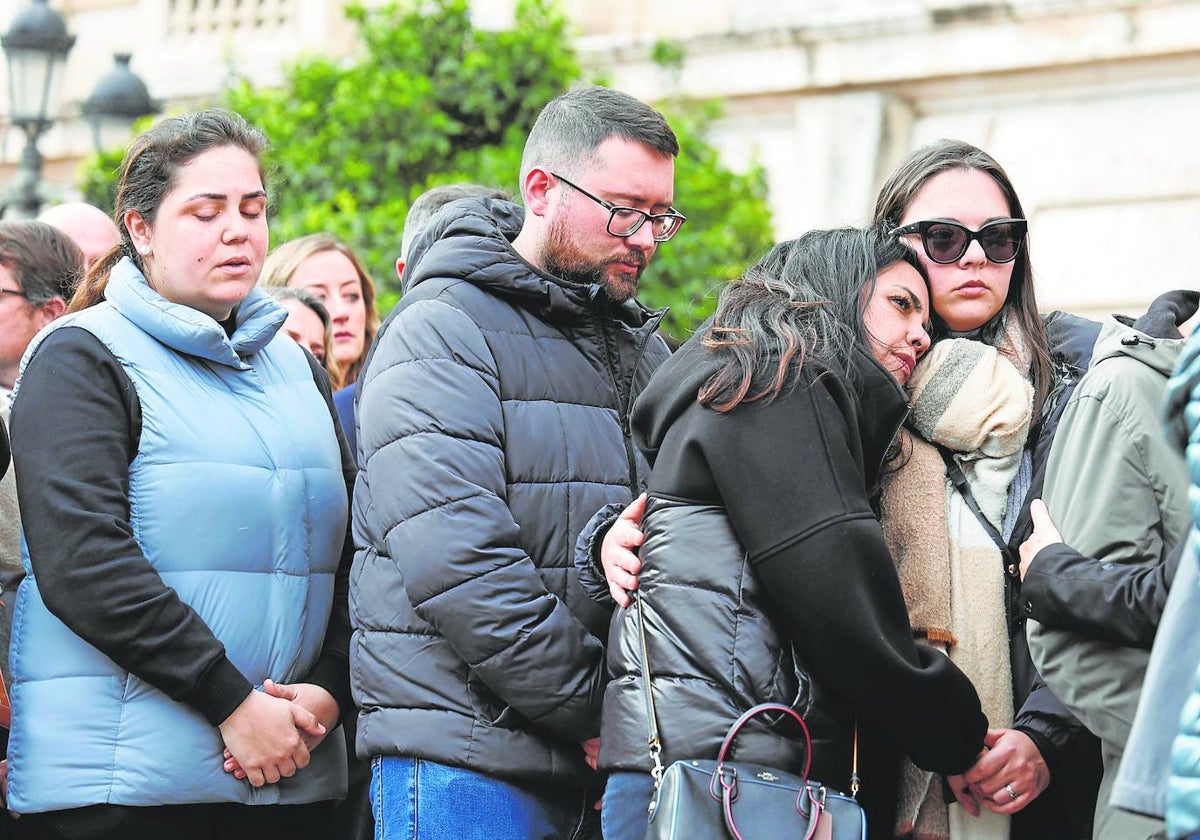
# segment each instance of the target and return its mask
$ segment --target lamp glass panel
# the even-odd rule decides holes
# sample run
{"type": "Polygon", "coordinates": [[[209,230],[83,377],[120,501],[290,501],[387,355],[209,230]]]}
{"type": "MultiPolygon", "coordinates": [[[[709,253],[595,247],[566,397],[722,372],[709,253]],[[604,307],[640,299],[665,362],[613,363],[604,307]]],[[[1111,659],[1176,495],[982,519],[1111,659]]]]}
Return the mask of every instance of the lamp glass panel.
{"type": "Polygon", "coordinates": [[[7,51],[10,87],[11,121],[16,124],[56,120],[59,115],[61,101],[63,69],[65,62],[65,54],[38,50],[10,47],[7,51]]]}
{"type": "Polygon", "coordinates": [[[105,115],[92,114],[87,117],[91,130],[94,147],[97,152],[109,151],[125,147],[129,142],[131,135],[131,121],[124,118],[105,115]]]}
{"type": "Polygon", "coordinates": [[[11,118],[14,123],[38,121],[46,119],[47,89],[53,74],[55,57],[45,51],[8,48],[7,53],[10,85],[11,118]]]}

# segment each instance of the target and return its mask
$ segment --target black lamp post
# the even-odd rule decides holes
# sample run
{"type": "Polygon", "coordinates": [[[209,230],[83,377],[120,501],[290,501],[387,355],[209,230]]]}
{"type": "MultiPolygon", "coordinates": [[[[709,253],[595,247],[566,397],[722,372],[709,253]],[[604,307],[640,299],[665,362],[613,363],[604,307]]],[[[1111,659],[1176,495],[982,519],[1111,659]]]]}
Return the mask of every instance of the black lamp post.
{"type": "Polygon", "coordinates": [[[127,141],[131,125],[138,118],[157,113],[160,109],[161,103],[151,98],[144,82],[128,67],[132,56],[128,53],[114,53],[114,67],[100,78],[88,97],[81,105],[81,111],[91,126],[93,142],[96,151],[100,152],[123,145],[127,141]]]}
{"type": "Polygon", "coordinates": [[[7,58],[11,107],[10,122],[25,131],[26,141],[14,183],[5,201],[5,206],[14,206],[22,217],[35,218],[42,203],[41,188],[42,156],[37,145],[40,137],[58,117],[61,97],[60,85],[66,58],[75,41],[75,36],[68,34],[64,19],[47,5],[46,0],[33,0],[14,19],[7,33],[0,37],[0,44],[7,58]]]}

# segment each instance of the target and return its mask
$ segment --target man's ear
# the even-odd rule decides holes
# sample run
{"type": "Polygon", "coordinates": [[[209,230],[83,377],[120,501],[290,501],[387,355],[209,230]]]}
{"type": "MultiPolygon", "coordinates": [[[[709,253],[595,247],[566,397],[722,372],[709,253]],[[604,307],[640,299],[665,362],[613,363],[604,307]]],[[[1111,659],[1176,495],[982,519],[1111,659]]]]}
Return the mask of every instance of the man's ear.
{"type": "Polygon", "coordinates": [[[522,194],[527,212],[540,216],[546,215],[551,201],[548,195],[548,190],[553,186],[552,177],[548,171],[535,167],[528,172],[522,183],[522,194]]]}
{"type": "Polygon", "coordinates": [[[403,258],[397,258],[395,265],[395,270],[398,281],[403,279],[403,273],[405,265],[405,262],[403,258]]]}
{"type": "Polygon", "coordinates": [[[67,307],[66,301],[60,296],[55,296],[44,302],[39,304],[37,308],[41,325],[44,326],[57,319],[66,313],[67,307]]]}

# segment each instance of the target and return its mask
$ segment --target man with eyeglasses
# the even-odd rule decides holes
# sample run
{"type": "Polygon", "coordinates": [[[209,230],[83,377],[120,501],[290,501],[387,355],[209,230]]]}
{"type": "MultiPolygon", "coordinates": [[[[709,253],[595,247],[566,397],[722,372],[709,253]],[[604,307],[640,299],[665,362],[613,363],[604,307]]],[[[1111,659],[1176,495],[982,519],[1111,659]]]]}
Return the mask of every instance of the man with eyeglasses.
{"type": "MultiPolygon", "coordinates": [[[[78,247],[63,233],[43,222],[0,222],[0,423],[7,429],[10,407],[10,396],[25,349],[40,329],[66,312],[67,303],[83,269],[83,257],[78,247]]],[[[10,470],[6,476],[0,469],[0,674],[4,685],[9,685],[8,650],[12,616],[10,610],[16,588],[23,576],[20,547],[20,527],[15,474],[10,470]]],[[[6,721],[0,736],[0,749],[7,745],[7,725],[6,721]]],[[[0,817],[0,834],[3,834],[4,812],[0,817]]]]}
{"type": "Polygon", "coordinates": [[[599,86],[570,91],[546,105],[527,139],[519,178],[524,207],[491,198],[449,203],[418,235],[409,254],[404,297],[379,332],[360,384],[358,411],[360,467],[354,502],[356,557],[351,583],[353,688],[360,710],[357,752],[373,759],[372,798],[381,837],[447,838],[484,837],[494,840],[588,836],[601,783],[594,772],[604,680],[604,646],[610,614],[582,592],[572,561],[575,540],[592,514],[608,504],[628,504],[643,487],[649,469],[631,440],[627,421],[634,399],[669,351],[655,331],[661,316],[636,302],[639,280],[657,249],[677,232],[685,218],[673,208],[676,137],[659,112],[625,94],[599,86]]]}
{"type": "Polygon", "coordinates": [[[41,328],[66,312],[67,302],[82,271],[82,256],[77,246],[63,233],[44,223],[22,222],[0,222],[0,403],[5,407],[17,375],[20,360],[29,342],[41,328]]]}

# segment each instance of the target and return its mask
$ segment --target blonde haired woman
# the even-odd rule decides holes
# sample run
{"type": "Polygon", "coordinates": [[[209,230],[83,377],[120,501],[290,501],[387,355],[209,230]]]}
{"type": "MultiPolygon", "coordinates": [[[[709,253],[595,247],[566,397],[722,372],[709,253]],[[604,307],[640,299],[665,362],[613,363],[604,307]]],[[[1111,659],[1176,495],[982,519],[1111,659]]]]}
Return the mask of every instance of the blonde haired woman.
{"type": "Polygon", "coordinates": [[[380,323],[375,307],[375,286],[362,263],[347,244],[330,233],[318,233],[285,242],[277,247],[267,256],[261,280],[264,286],[290,287],[304,289],[319,299],[329,312],[334,338],[333,355],[342,372],[341,381],[334,381],[335,388],[343,388],[356,382],[380,323]]]}

